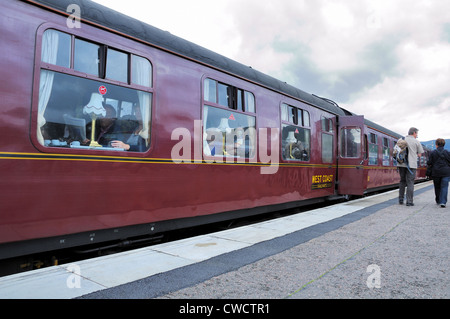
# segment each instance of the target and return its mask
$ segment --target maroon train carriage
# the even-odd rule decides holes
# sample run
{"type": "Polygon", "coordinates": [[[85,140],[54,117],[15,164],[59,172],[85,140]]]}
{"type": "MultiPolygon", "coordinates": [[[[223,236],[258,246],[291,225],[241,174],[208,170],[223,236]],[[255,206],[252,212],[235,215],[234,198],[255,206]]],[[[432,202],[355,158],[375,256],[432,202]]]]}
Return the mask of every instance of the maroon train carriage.
{"type": "Polygon", "coordinates": [[[332,199],[342,195],[360,195],[397,184],[399,180],[391,154],[394,143],[400,135],[348,112],[324,99],[306,93],[248,67],[97,4],[83,0],[5,0],[0,3],[1,14],[0,23],[0,122],[0,259],[40,252],[123,239],[298,206],[307,203],[332,199]]]}

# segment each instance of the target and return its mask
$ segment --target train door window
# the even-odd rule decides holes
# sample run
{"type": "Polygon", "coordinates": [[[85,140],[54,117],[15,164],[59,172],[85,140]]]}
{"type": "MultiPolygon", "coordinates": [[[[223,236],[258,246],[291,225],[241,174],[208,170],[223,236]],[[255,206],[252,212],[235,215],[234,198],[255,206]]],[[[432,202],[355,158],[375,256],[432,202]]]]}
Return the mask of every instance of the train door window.
{"type": "Polygon", "coordinates": [[[346,158],[359,158],[361,153],[361,128],[346,128],[341,128],[341,139],[340,143],[341,147],[340,146],[341,152],[340,150],[341,157],[346,158]]]}
{"type": "Polygon", "coordinates": [[[309,113],[299,108],[283,103],[281,106],[282,132],[282,144],[281,142],[282,151],[281,151],[283,160],[296,161],[309,161],[310,157],[311,143],[311,135],[309,125],[309,113]],[[304,114],[308,114],[308,122],[302,121],[304,114]]]}
{"type": "Polygon", "coordinates": [[[106,74],[106,78],[123,82],[128,83],[128,54],[110,48],[109,47],[107,51],[106,74]]]}
{"type": "Polygon", "coordinates": [[[333,161],[333,135],[328,134],[326,133],[322,133],[322,161],[325,163],[332,163],[333,161]]]}
{"type": "Polygon", "coordinates": [[[383,155],[382,164],[384,166],[389,166],[390,164],[390,154],[389,139],[385,137],[383,139],[383,150],[382,157],[383,155]]]}
{"type": "Polygon", "coordinates": [[[333,124],[332,119],[324,117],[321,118],[322,131],[327,132],[333,132],[333,124]]]}
{"type": "Polygon", "coordinates": [[[378,163],[378,152],[377,135],[373,133],[369,133],[369,165],[377,165],[378,163]]]}
{"type": "Polygon", "coordinates": [[[331,118],[329,118],[322,116],[321,120],[322,136],[322,162],[327,163],[332,163],[333,161],[333,122],[331,118]]]}
{"type": "Polygon", "coordinates": [[[39,97],[37,109],[37,141],[42,145],[49,147],[97,150],[131,151],[144,152],[148,150],[150,142],[150,124],[153,92],[151,85],[152,71],[151,67],[143,67],[140,71],[135,73],[133,79],[134,84],[128,83],[131,77],[128,62],[130,58],[140,61],[146,60],[141,66],[150,65],[148,60],[129,53],[108,49],[110,60],[106,60],[101,52],[106,52],[106,47],[101,44],[79,39],[72,35],[50,29],[45,31],[42,38],[41,64],[39,87],[39,97]],[[60,54],[60,50],[72,52],[67,46],[60,43],[68,37],[72,38],[69,42],[75,44],[73,55],[68,59],[74,61],[74,65],[69,68],[57,68],[59,57],[67,53],[60,54]],[[110,144],[114,139],[123,142],[119,146],[110,144]],[[114,65],[117,70],[108,72],[108,63],[111,63],[111,71],[114,65]],[[108,80],[108,76],[115,79],[114,84],[108,80]],[[85,72],[84,77],[74,71],[85,72]],[[121,62],[126,65],[120,67],[121,62]],[[117,81],[124,82],[118,85],[117,81]]]}
{"type": "Polygon", "coordinates": [[[203,131],[204,136],[203,149],[204,155],[216,157],[253,158],[256,154],[256,117],[251,114],[255,112],[255,99],[252,93],[236,87],[210,79],[205,79],[204,84],[203,131]]]}

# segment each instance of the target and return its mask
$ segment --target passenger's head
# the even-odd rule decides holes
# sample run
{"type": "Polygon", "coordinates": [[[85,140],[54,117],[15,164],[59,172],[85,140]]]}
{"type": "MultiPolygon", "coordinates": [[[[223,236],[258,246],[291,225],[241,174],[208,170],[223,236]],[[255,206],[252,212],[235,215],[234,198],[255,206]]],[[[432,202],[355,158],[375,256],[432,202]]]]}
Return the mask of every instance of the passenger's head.
{"type": "Polygon", "coordinates": [[[438,138],[436,141],[436,146],[439,147],[441,146],[445,146],[445,140],[441,138],[438,138]]]}
{"type": "Polygon", "coordinates": [[[99,121],[102,128],[108,128],[116,119],[116,112],[113,106],[112,106],[108,104],[104,106],[106,113],[105,117],[101,118],[100,119],[99,121]]]}
{"type": "Polygon", "coordinates": [[[413,127],[412,126],[409,130],[408,135],[412,135],[417,134],[419,130],[417,128],[413,127]]]}
{"type": "Polygon", "coordinates": [[[112,106],[108,104],[107,103],[104,107],[106,111],[106,113],[105,118],[109,118],[114,119],[116,118],[116,111],[113,106],[112,106]]]}

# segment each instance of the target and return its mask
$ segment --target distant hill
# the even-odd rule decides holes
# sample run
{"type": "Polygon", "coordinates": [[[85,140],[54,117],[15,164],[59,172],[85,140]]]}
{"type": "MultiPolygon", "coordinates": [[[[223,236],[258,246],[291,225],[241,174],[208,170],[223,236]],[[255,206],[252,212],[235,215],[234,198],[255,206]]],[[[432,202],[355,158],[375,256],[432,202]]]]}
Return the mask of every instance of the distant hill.
{"type": "MultiPolygon", "coordinates": [[[[432,141],[420,142],[428,148],[433,150],[433,149],[437,148],[435,146],[435,141],[437,140],[430,140],[432,141]]],[[[446,143],[444,147],[446,149],[450,151],[450,139],[445,139],[446,143]]]]}

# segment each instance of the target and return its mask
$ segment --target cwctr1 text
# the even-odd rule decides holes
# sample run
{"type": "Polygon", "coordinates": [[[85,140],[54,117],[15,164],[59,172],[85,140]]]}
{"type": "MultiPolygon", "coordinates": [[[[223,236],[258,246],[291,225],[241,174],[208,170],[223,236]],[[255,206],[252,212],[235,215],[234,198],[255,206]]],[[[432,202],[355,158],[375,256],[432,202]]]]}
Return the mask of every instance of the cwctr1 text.
{"type": "Polygon", "coordinates": [[[228,314],[269,314],[269,304],[249,303],[244,303],[240,304],[234,303],[229,303],[225,304],[221,307],[216,307],[212,305],[209,306],[205,305],[194,305],[187,303],[186,305],[180,306],[179,313],[182,314],[202,314],[208,317],[214,312],[218,312],[228,314]]]}

